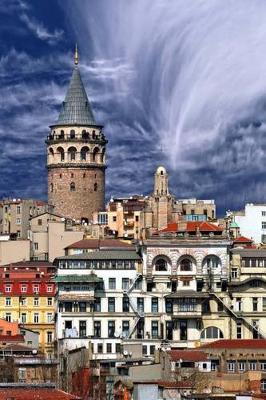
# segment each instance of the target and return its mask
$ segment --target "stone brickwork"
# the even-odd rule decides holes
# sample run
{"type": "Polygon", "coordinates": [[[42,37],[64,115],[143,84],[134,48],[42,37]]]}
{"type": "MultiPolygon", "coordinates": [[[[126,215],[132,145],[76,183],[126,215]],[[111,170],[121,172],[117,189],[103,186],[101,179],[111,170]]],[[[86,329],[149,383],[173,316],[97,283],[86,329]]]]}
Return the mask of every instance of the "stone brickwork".
{"type": "Polygon", "coordinates": [[[81,168],[65,167],[56,167],[48,169],[48,176],[49,204],[53,204],[55,213],[61,215],[81,221],[83,219],[91,220],[93,212],[105,209],[104,208],[105,188],[105,173],[104,168],[93,168],[88,165],[81,168]],[[73,182],[75,186],[73,188],[73,182]]]}

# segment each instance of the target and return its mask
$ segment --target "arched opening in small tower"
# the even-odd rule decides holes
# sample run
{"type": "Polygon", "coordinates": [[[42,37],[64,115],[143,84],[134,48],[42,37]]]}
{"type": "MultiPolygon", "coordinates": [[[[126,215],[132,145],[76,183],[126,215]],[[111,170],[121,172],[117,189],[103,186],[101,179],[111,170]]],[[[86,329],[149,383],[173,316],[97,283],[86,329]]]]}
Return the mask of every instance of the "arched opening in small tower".
{"type": "Polygon", "coordinates": [[[93,158],[92,156],[93,162],[97,162],[98,160],[98,155],[100,151],[98,147],[95,147],[93,151],[93,158]]]}
{"type": "Polygon", "coordinates": [[[71,129],[73,130],[70,130],[70,139],[75,139],[75,130],[71,129]]]}
{"type": "Polygon", "coordinates": [[[57,150],[58,155],[59,153],[60,161],[64,161],[65,158],[64,153],[64,149],[62,147],[58,147],[57,150]]]}
{"type": "Polygon", "coordinates": [[[77,149],[74,147],[70,147],[68,150],[68,161],[75,161],[76,157],[77,149]]]}
{"type": "Polygon", "coordinates": [[[89,149],[87,146],[81,148],[80,158],[82,161],[86,161],[88,159],[89,149]]]}

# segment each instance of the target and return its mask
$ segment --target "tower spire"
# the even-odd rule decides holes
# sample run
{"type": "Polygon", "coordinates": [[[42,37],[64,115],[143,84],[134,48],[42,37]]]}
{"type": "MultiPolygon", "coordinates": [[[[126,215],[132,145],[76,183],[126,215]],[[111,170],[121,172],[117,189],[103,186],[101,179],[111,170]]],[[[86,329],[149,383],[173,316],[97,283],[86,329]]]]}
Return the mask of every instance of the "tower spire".
{"type": "Polygon", "coordinates": [[[78,47],[76,43],[75,49],[74,60],[74,64],[77,65],[78,65],[79,59],[78,51],[78,47]]]}

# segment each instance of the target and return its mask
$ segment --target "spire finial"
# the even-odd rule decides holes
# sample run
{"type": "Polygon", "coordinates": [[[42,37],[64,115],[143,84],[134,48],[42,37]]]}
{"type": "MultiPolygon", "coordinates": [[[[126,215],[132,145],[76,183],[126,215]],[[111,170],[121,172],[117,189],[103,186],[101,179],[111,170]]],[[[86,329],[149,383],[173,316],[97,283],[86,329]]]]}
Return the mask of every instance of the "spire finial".
{"type": "Polygon", "coordinates": [[[78,51],[78,47],[76,43],[75,49],[74,60],[74,64],[77,65],[78,65],[79,59],[78,51]]]}

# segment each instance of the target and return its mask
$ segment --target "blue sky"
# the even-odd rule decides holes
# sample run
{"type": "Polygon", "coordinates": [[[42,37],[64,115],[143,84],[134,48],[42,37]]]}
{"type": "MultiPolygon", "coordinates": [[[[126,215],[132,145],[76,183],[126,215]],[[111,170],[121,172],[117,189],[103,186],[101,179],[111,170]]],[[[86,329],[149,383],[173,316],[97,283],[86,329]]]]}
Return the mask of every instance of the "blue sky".
{"type": "Polygon", "coordinates": [[[107,199],[110,195],[146,194],[152,191],[154,169],[161,163],[169,170],[171,191],[179,198],[195,197],[216,200],[220,213],[227,209],[241,208],[245,202],[265,202],[266,96],[266,2],[259,0],[228,0],[225,8],[223,0],[200,0],[189,2],[182,0],[1,0],[0,9],[0,196],[46,198],[45,138],[49,131],[48,126],[56,120],[72,72],[74,44],[77,40],[80,51],[80,68],[97,122],[105,125],[105,133],[108,139],[107,199]]]}

